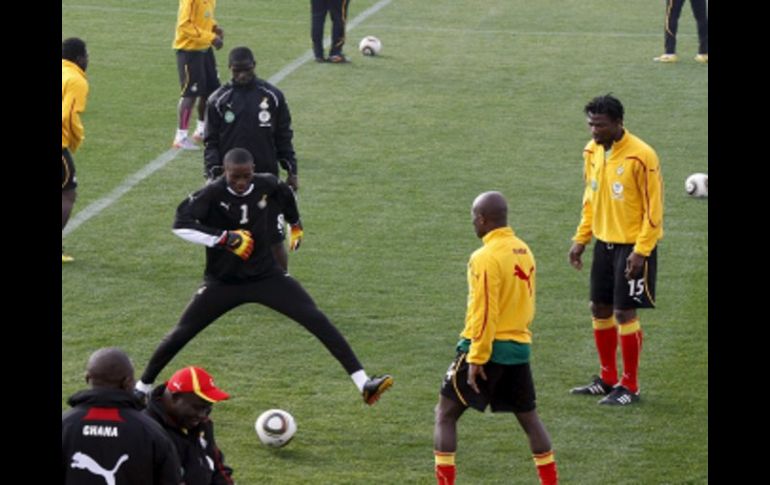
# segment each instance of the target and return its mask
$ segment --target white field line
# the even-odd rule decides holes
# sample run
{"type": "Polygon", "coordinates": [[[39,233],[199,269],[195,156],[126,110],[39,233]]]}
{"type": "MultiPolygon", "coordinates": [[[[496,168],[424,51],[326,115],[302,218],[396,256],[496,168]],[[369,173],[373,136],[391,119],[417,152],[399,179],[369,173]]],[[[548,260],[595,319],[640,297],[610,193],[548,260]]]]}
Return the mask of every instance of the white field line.
{"type": "MultiPolygon", "coordinates": [[[[182,149],[171,149],[157,157],[141,169],[128,177],[107,195],[93,202],[72,217],[62,232],[62,238],[67,236],[91,218],[97,215],[113,204],[143,180],[162,168],[178,156],[182,149]]],[[[288,64],[277,73],[270,77],[267,81],[273,84],[277,84],[305,63],[314,58],[311,49],[307,52],[288,64]]],[[[361,13],[348,23],[348,30],[354,29],[357,25],[389,4],[393,0],[381,0],[361,13]]]]}

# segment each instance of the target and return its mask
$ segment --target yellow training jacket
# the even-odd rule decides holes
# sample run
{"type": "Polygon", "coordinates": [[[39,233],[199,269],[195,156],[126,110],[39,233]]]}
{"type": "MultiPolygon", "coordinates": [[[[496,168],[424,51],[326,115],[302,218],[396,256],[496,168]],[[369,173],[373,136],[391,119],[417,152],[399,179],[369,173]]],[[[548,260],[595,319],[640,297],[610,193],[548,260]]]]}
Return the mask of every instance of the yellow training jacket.
{"type": "Polygon", "coordinates": [[[210,47],[216,35],[213,31],[213,27],[217,24],[214,18],[214,12],[216,5],[216,0],[179,0],[179,6],[175,38],[172,45],[173,49],[192,50],[204,50],[210,47]]]}
{"type": "Polygon", "coordinates": [[[614,143],[608,157],[603,146],[591,140],[584,149],[584,175],[585,187],[581,220],[573,239],[577,243],[588,244],[593,236],[606,243],[634,244],[634,252],[647,257],[663,236],[663,185],[659,159],[654,149],[626,130],[622,138],[614,143]]]}
{"type": "Polygon", "coordinates": [[[465,326],[460,336],[471,340],[470,350],[466,359],[470,364],[485,364],[492,354],[492,341],[497,340],[511,340],[522,343],[531,343],[531,333],[528,328],[534,317],[535,309],[535,262],[534,257],[526,243],[517,238],[511,227],[501,227],[487,233],[482,240],[484,245],[471,255],[467,273],[469,290],[465,326]]]}
{"type": "Polygon", "coordinates": [[[76,64],[68,60],[62,59],[62,148],[67,148],[74,153],[80,145],[84,138],[84,128],[79,114],[85,111],[89,87],[85,72],[76,64]]]}

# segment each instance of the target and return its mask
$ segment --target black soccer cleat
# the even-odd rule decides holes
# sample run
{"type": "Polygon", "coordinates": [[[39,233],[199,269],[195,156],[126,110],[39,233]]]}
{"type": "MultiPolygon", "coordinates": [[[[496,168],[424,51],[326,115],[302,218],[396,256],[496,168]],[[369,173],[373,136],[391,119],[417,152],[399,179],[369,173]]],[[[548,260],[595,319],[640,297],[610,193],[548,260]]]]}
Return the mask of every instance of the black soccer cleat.
{"type": "Polygon", "coordinates": [[[630,390],[623,386],[619,385],[614,388],[609,394],[597,403],[602,404],[620,406],[625,406],[640,401],[639,393],[632,393],[630,390]]]}
{"type": "Polygon", "coordinates": [[[607,384],[598,376],[594,375],[592,382],[587,385],[573,388],[570,391],[571,394],[591,395],[607,395],[612,391],[613,387],[607,384]]]}
{"type": "Polygon", "coordinates": [[[381,394],[391,387],[393,384],[393,379],[391,375],[386,374],[382,376],[373,376],[364,384],[362,394],[364,400],[368,405],[372,405],[380,398],[381,394]]]}

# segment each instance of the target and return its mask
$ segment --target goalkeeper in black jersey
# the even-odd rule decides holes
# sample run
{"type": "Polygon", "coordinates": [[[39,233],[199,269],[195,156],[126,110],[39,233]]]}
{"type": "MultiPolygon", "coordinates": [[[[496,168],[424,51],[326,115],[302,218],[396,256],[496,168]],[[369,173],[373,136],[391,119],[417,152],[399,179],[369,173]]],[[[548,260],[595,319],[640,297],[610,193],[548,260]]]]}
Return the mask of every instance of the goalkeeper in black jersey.
{"type": "Polygon", "coordinates": [[[291,250],[298,248],[302,235],[302,228],[295,198],[292,189],[274,175],[265,173],[255,174],[253,158],[248,150],[234,147],[224,156],[224,175],[191,195],[179,205],[172,231],[183,239],[206,246],[206,265],[203,283],[195,293],[176,326],[164,338],[156,350],[136,387],[137,393],[147,395],[155,378],[168,363],[192,338],[222,315],[244,303],[259,303],[283,314],[296,321],[318,338],[347,371],[368,404],[373,404],[394,381],[390,375],[369,378],[347,341],[320,310],[302,286],[279,266],[270,248],[268,224],[274,224],[274,219],[268,217],[268,205],[277,204],[291,227],[291,250]]]}

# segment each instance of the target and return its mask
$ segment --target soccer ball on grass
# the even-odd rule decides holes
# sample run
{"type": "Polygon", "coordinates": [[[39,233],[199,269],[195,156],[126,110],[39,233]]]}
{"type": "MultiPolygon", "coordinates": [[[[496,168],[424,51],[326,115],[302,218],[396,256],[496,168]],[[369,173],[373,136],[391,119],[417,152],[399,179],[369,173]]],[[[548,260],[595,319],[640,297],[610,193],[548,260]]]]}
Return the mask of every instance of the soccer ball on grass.
{"type": "Polygon", "coordinates": [[[685,189],[688,194],[694,197],[703,198],[708,197],[708,175],[703,173],[695,173],[689,176],[688,176],[685,182],[685,189]]]}
{"type": "Polygon", "coordinates": [[[377,55],[381,52],[382,46],[381,41],[377,38],[373,36],[366,36],[360,41],[359,46],[359,50],[363,55],[368,56],[373,56],[377,55]]]}
{"type": "Polygon", "coordinates": [[[256,432],[261,442],[266,445],[272,447],[282,447],[289,443],[293,437],[297,429],[296,423],[292,415],[285,411],[280,409],[271,409],[262,413],[257,419],[255,425],[256,432]]]}

